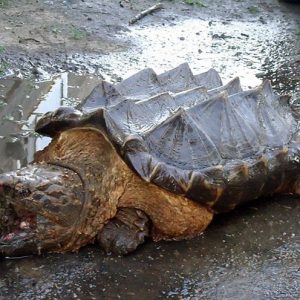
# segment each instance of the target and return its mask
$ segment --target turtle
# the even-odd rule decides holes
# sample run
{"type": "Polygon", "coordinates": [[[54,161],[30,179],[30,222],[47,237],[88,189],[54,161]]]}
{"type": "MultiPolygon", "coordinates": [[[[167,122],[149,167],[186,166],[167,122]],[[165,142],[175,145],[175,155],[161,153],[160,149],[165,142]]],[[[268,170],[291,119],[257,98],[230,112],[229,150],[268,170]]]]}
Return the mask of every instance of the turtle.
{"type": "Polygon", "coordinates": [[[187,62],[158,75],[150,68],[144,69],[122,81],[114,84],[101,80],[88,97],[75,107],[61,107],[54,111],[46,113],[36,124],[36,132],[52,138],[50,144],[35,154],[34,161],[20,170],[0,175],[0,252],[4,256],[15,256],[48,252],[61,253],[78,250],[87,244],[96,243],[107,252],[124,255],[133,251],[148,238],[155,241],[190,239],[202,233],[211,222],[214,215],[227,212],[252,200],[283,193],[299,195],[300,191],[299,176],[300,161],[298,120],[300,112],[288,96],[277,94],[272,88],[270,81],[266,80],[254,89],[243,90],[238,76],[224,85],[217,71],[213,69],[194,75],[187,62]]]}

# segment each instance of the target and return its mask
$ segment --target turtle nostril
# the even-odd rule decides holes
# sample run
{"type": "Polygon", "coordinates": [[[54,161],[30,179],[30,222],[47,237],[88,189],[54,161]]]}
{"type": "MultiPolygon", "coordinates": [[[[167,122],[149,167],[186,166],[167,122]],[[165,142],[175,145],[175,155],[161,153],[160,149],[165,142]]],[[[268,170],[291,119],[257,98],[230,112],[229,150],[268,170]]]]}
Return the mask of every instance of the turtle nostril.
{"type": "Polygon", "coordinates": [[[3,196],[9,193],[12,189],[8,184],[4,184],[0,182],[0,196],[3,196]]]}
{"type": "Polygon", "coordinates": [[[0,177],[0,197],[3,196],[8,195],[12,190],[13,192],[14,188],[15,185],[13,177],[5,174],[1,174],[0,177]]]}
{"type": "Polygon", "coordinates": [[[6,196],[4,195],[7,194],[11,189],[9,185],[1,181],[0,182],[0,197],[2,196],[6,196]]]}

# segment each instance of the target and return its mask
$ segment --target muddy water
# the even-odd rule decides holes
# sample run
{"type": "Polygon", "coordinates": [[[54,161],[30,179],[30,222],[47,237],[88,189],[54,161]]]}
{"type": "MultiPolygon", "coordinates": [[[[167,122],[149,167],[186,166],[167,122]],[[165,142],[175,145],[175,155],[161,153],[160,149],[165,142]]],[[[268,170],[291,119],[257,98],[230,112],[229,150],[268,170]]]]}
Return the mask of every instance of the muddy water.
{"type": "MultiPolygon", "coordinates": [[[[274,199],[262,199],[249,206],[218,217],[203,235],[190,241],[167,243],[147,243],[132,255],[123,258],[108,256],[94,246],[88,246],[77,254],[47,255],[40,257],[29,257],[18,260],[7,259],[0,262],[0,299],[156,299],[160,298],[185,299],[298,299],[300,295],[300,236],[300,205],[298,199],[291,197],[278,197],[274,199]]],[[[244,87],[258,85],[261,78],[269,77],[279,91],[288,92],[297,98],[299,94],[299,66],[297,62],[299,43],[293,33],[297,22],[283,19],[254,22],[234,22],[224,20],[222,24],[198,19],[173,21],[168,24],[138,26],[122,37],[134,41],[135,47],[126,52],[113,53],[100,57],[91,55],[89,59],[100,65],[105,78],[116,80],[120,77],[127,76],[146,66],[151,66],[158,72],[171,68],[184,61],[188,61],[196,73],[214,66],[226,81],[238,74],[241,78],[244,87]]],[[[40,115],[61,105],[73,105],[85,97],[98,81],[96,77],[83,77],[65,73],[50,81],[37,83],[17,80],[4,80],[0,82],[1,115],[0,134],[0,167],[3,172],[21,167],[31,160],[34,152],[47,144],[48,140],[35,135],[33,131],[35,122],[40,115]]]]}
{"type": "Polygon", "coordinates": [[[55,109],[61,106],[74,106],[90,93],[93,87],[99,82],[98,78],[91,76],[81,76],[73,74],[64,73],[50,81],[38,82],[16,79],[6,79],[0,80],[0,171],[1,173],[17,169],[25,165],[32,160],[35,152],[42,149],[49,143],[50,139],[46,137],[39,136],[34,131],[35,124],[40,116],[47,112],[55,109]]]}
{"type": "MultiPolygon", "coordinates": [[[[241,78],[242,85],[246,88],[253,87],[261,83],[261,79],[271,79],[276,88],[287,91],[291,88],[296,88],[299,69],[293,69],[293,65],[299,64],[299,43],[295,34],[298,25],[297,21],[281,19],[265,20],[261,17],[258,22],[224,20],[223,22],[197,19],[185,19],[180,22],[175,21],[165,24],[132,27],[131,32],[118,36],[125,41],[129,39],[134,45],[130,51],[116,53],[100,56],[89,57],[90,62],[101,67],[105,71],[104,75],[107,79],[125,77],[129,76],[143,68],[150,66],[159,73],[185,62],[189,63],[195,73],[199,73],[214,67],[220,73],[225,82],[237,76],[241,78]],[[292,80],[286,80],[283,78],[292,76],[292,80]]],[[[85,60],[81,55],[76,55],[73,60],[85,60]]],[[[300,89],[298,85],[297,92],[300,89]]]]}

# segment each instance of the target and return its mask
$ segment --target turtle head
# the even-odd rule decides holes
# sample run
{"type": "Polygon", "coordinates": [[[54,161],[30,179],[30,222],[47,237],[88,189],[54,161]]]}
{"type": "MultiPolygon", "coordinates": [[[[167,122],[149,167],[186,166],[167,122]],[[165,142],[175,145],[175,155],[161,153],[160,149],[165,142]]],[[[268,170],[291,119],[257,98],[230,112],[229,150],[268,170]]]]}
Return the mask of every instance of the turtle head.
{"type": "Polygon", "coordinates": [[[35,128],[36,132],[47,136],[51,136],[51,137],[55,135],[59,132],[68,128],[72,128],[77,126],[80,121],[81,116],[82,118],[82,113],[78,110],[74,108],[70,107],[61,107],[56,110],[52,112],[48,112],[44,114],[42,118],[38,121],[35,128]]]}
{"type": "Polygon", "coordinates": [[[76,240],[76,226],[79,222],[82,206],[84,199],[84,192],[80,178],[75,172],[55,166],[44,164],[32,164],[18,171],[0,175],[0,256],[19,256],[31,254],[38,254],[43,251],[62,252],[68,245],[76,240]]]}
{"type": "Polygon", "coordinates": [[[83,246],[93,241],[106,222],[116,214],[118,201],[123,192],[127,176],[124,170],[124,162],[119,159],[118,155],[111,144],[101,132],[87,128],[76,128],[63,131],[55,136],[48,146],[35,154],[34,163],[17,171],[0,175],[0,254],[7,256],[18,256],[30,253],[76,251],[83,246]]]}

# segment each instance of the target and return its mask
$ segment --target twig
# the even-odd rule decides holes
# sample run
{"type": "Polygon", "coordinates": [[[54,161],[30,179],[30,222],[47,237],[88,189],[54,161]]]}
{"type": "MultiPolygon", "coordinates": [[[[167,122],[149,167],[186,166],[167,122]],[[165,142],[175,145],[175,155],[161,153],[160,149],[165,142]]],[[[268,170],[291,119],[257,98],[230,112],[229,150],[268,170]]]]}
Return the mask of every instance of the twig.
{"type": "Polygon", "coordinates": [[[135,23],[139,20],[143,18],[149,14],[150,14],[155,11],[159,10],[163,8],[163,5],[161,3],[157,3],[157,4],[143,11],[138,14],[133,18],[129,21],[129,25],[131,25],[135,23]]]}
{"type": "Polygon", "coordinates": [[[27,42],[29,42],[42,43],[40,41],[34,38],[19,38],[19,43],[23,43],[23,44],[27,42]]]}

